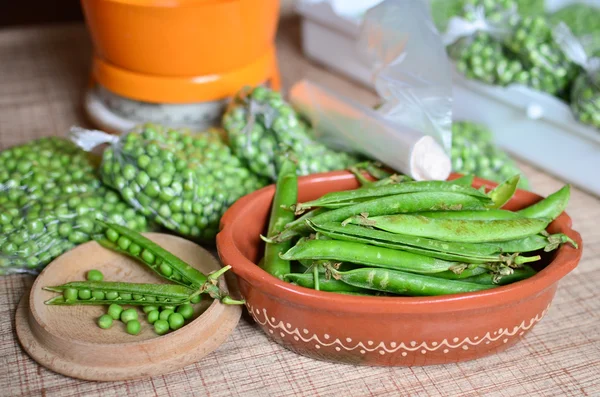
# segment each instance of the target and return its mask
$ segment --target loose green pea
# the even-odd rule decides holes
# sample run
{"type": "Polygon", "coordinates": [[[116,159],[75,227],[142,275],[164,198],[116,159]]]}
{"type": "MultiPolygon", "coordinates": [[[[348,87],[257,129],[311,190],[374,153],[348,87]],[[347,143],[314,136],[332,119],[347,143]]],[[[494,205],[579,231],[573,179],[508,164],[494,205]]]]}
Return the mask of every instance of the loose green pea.
{"type": "Polygon", "coordinates": [[[193,306],[190,304],[183,304],[178,307],[176,312],[182,315],[184,319],[188,320],[192,318],[194,314],[193,306]]]}
{"type": "Polygon", "coordinates": [[[107,312],[108,315],[115,320],[118,320],[124,310],[123,309],[120,305],[116,304],[112,303],[114,304],[109,305],[107,312]]]}
{"type": "Polygon", "coordinates": [[[169,331],[170,327],[169,323],[165,320],[159,319],[154,322],[154,328],[155,332],[159,335],[163,335],[167,333],[169,331]]]}
{"type": "Polygon", "coordinates": [[[87,280],[92,281],[102,281],[104,278],[103,274],[99,270],[93,269],[87,272],[87,280]]]}
{"type": "Polygon", "coordinates": [[[127,323],[130,321],[139,319],[138,318],[138,313],[135,309],[131,308],[130,309],[126,309],[121,312],[120,319],[123,323],[127,323]]]}
{"type": "Polygon", "coordinates": [[[164,305],[166,306],[161,306],[161,310],[170,310],[175,311],[176,307],[172,305],[164,305]]]}
{"type": "Polygon", "coordinates": [[[158,308],[159,307],[150,305],[148,306],[144,306],[142,309],[146,314],[152,311],[158,310],[158,308]]]}
{"type": "Polygon", "coordinates": [[[74,301],[78,299],[78,293],[77,289],[73,288],[68,288],[64,290],[63,295],[65,300],[68,301],[74,301]]]}
{"type": "Polygon", "coordinates": [[[147,313],[147,320],[150,324],[154,324],[158,319],[159,321],[159,314],[160,314],[158,310],[153,310],[147,313]]]}
{"type": "Polygon", "coordinates": [[[184,325],[185,321],[184,317],[179,313],[172,313],[169,317],[168,319],[169,325],[172,330],[176,330],[180,328],[184,325]]]}
{"type": "Polygon", "coordinates": [[[140,322],[136,319],[130,319],[126,324],[126,331],[128,334],[135,335],[139,334],[141,330],[141,326],[140,322]]]}
{"type": "Polygon", "coordinates": [[[174,311],[170,309],[165,310],[161,311],[160,316],[159,315],[160,320],[168,320],[169,316],[174,313],[174,311]]]}
{"type": "Polygon", "coordinates": [[[113,317],[107,314],[106,314],[99,317],[97,323],[100,328],[104,329],[108,329],[112,326],[113,322],[113,317]]]}

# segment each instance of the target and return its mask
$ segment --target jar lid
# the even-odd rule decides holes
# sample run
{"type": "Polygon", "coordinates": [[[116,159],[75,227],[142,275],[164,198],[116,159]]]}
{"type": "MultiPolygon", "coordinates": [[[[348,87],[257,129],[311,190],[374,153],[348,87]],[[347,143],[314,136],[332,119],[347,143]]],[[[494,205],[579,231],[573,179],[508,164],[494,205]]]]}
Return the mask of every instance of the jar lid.
{"type": "MultiPolygon", "coordinates": [[[[195,305],[195,318],[179,329],[161,336],[157,335],[150,324],[143,320],[141,333],[134,336],[126,333],[122,323],[116,322],[108,329],[100,329],[96,324],[96,319],[107,311],[104,306],[54,306],[43,303],[56,294],[42,289],[47,286],[54,286],[77,280],[84,280],[87,270],[98,269],[103,273],[106,281],[122,281],[142,283],[162,283],[161,279],[131,258],[106,249],[93,241],[79,246],[59,257],[47,266],[36,279],[29,294],[25,294],[18,305],[15,317],[17,335],[25,351],[37,362],[47,368],[64,375],[85,380],[106,381],[126,380],[166,374],[198,361],[219,347],[233,331],[241,316],[241,306],[227,305],[208,299],[195,305]]],[[[212,254],[199,246],[180,237],[157,233],[146,233],[145,236],[162,246],[205,274],[220,269],[220,264],[212,254]]],[[[227,289],[225,282],[221,278],[219,287],[227,289]]]]}

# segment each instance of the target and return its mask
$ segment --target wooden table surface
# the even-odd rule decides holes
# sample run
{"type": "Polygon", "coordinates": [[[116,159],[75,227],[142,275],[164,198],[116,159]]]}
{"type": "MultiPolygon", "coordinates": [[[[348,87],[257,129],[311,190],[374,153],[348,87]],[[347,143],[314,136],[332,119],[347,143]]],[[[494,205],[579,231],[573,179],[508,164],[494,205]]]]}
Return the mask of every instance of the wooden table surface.
{"type": "MultiPolygon", "coordinates": [[[[402,395],[433,396],[600,396],[600,230],[600,200],[574,188],[568,211],[584,240],[585,248],[579,267],[561,281],[556,297],[545,318],[517,345],[501,354],[471,362],[430,367],[398,368],[380,368],[358,367],[321,362],[299,356],[273,343],[252,323],[243,319],[235,331],[219,349],[201,361],[174,373],[145,380],[107,383],[81,381],[61,376],[40,366],[26,355],[19,345],[14,331],[14,314],[18,301],[31,285],[32,277],[23,275],[0,276],[0,396],[153,396],[398,396],[402,395]]],[[[65,135],[71,125],[88,125],[82,111],[81,98],[88,81],[91,47],[85,28],[79,24],[0,30],[0,149],[46,135],[65,135]]],[[[292,20],[282,24],[277,41],[278,53],[285,88],[305,76],[370,105],[376,102],[372,93],[304,59],[301,52],[298,21],[292,20]]],[[[536,193],[546,195],[560,188],[564,182],[522,163],[536,193]]]]}

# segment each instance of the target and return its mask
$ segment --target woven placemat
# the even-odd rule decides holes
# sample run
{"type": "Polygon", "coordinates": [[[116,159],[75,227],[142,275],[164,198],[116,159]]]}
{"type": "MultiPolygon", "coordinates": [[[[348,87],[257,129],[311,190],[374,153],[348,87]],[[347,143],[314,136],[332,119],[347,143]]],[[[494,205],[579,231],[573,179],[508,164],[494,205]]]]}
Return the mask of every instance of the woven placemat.
{"type": "MultiPolygon", "coordinates": [[[[103,383],[80,381],[58,375],[40,366],[25,354],[18,344],[14,329],[14,312],[19,300],[31,284],[31,276],[0,277],[0,335],[0,395],[5,396],[213,396],[330,396],[334,397],[367,396],[600,396],[600,230],[600,200],[574,188],[568,211],[585,244],[583,258],[578,268],[561,282],[556,297],[545,318],[516,346],[501,354],[472,362],[431,367],[399,368],[373,368],[324,363],[299,356],[273,343],[251,322],[244,318],[225,344],[200,362],[169,375],[138,381],[103,383]]],[[[46,135],[64,135],[72,124],[87,125],[81,106],[81,98],[88,81],[91,47],[85,28],[79,24],[0,30],[0,149],[46,135]]],[[[282,25],[278,39],[278,54],[285,87],[304,77],[321,82],[344,94],[362,98],[364,103],[375,104],[375,98],[370,92],[306,61],[301,55],[297,20],[282,25]]],[[[562,182],[535,169],[522,164],[537,194],[548,194],[562,186],[562,182]]]]}

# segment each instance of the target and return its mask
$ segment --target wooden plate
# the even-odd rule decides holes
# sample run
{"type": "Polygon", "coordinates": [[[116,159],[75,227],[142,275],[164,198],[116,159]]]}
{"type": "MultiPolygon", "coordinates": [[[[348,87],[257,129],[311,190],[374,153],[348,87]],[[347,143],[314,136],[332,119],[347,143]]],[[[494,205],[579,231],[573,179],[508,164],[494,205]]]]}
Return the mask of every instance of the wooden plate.
{"type": "MultiPolygon", "coordinates": [[[[167,282],[133,259],[105,249],[95,242],[88,242],[62,255],[47,266],[37,278],[33,285],[30,293],[21,299],[16,312],[16,331],[22,346],[32,358],[42,365],[58,373],[81,379],[107,381],[133,379],[160,375],[176,370],[199,360],[216,349],[225,341],[237,324],[241,315],[241,307],[224,305],[210,299],[195,305],[196,317],[178,330],[159,337],[138,308],[143,330],[136,336],[127,334],[123,323],[115,321],[110,329],[105,330],[98,328],[96,319],[107,311],[105,306],[48,306],[43,303],[57,293],[42,290],[42,287],[58,285],[71,281],[84,280],[87,270],[98,269],[103,273],[105,281],[122,281],[142,283],[162,283],[167,282]]],[[[167,234],[147,233],[147,237],[206,274],[220,268],[219,262],[208,251],[185,239],[167,234]]],[[[226,283],[221,279],[221,287],[226,289],[226,283]]]]}

